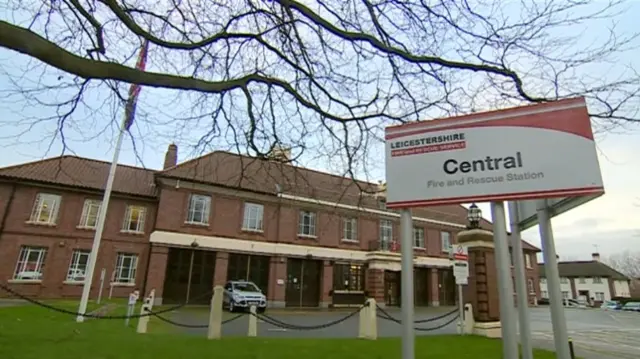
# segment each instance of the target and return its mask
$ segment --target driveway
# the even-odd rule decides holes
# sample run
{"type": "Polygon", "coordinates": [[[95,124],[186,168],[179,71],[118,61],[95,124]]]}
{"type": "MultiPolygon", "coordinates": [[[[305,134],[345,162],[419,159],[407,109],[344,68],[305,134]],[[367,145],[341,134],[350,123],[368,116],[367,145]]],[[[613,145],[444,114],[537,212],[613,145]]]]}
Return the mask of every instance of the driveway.
{"type": "MultiPolygon", "coordinates": [[[[640,349],[640,313],[613,311],[604,311],[597,309],[582,309],[566,308],[565,313],[569,335],[573,339],[576,355],[589,359],[635,359],[639,357],[640,349]]],[[[549,307],[530,308],[532,336],[536,347],[554,350],[552,325],[549,307]]]]}

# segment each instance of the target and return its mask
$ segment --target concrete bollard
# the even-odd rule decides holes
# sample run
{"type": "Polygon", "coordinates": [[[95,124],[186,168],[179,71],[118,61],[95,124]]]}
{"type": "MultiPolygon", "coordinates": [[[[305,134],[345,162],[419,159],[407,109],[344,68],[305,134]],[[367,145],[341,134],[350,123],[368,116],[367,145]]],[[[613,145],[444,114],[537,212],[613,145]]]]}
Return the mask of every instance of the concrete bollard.
{"type": "MultiPolygon", "coordinates": [[[[364,306],[359,313],[359,327],[358,338],[363,339],[367,339],[368,335],[369,325],[368,321],[369,321],[370,314],[369,316],[370,307],[368,306],[364,306]]],[[[368,298],[365,303],[370,305],[370,302],[368,298]]]]}
{"type": "Polygon", "coordinates": [[[464,333],[469,334],[473,334],[475,323],[475,321],[473,311],[472,304],[468,303],[464,305],[464,333]]]}
{"type": "Polygon", "coordinates": [[[148,323],[150,319],[148,315],[145,315],[151,312],[150,304],[149,303],[149,299],[146,299],[144,304],[141,307],[140,314],[145,316],[141,316],[138,320],[138,322],[136,330],[137,333],[142,334],[147,333],[148,327],[148,323]]]}
{"type": "Polygon", "coordinates": [[[218,285],[214,287],[214,293],[211,301],[209,321],[207,339],[219,339],[221,336],[222,316],[223,312],[222,308],[223,306],[223,298],[224,288],[218,285]]]}
{"type": "Polygon", "coordinates": [[[257,310],[255,305],[251,305],[253,306],[250,306],[250,312],[248,326],[248,337],[256,337],[257,335],[257,320],[256,313],[257,315],[257,310]]]}
{"type": "Polygon", "coordinates": [[[377,328],[377,310],[376,301],[374,298],[370,298],[369,301],[368,313],[367,314],[368,318],[367,323],[368,321],[368,327],[367,334],[366,338],[370,340],[377,340],[378,333],[377,328]]]}
{"type": "Polygon", "coordinates": [[[150,309],[152,309],[154,304],[155,304],[155,289],[152,289],[149,294],[148,298],[150,299],[149,306],[150,304],[150,309]]]}

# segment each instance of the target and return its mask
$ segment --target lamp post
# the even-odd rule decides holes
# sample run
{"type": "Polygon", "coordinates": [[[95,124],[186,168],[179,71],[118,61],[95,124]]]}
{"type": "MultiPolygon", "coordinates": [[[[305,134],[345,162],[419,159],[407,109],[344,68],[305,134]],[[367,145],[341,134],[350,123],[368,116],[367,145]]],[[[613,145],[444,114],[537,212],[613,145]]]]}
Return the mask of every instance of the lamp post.
{"type": "Polygon", "coordinates": [[[194,257],[196,249],[200,246],[199,245],[195,239],[190,245],[192,249],[190,261],[189,271],[188,278],[186,294],[185,303],[189,302],[190,291],[191,287],[192,275],[194,261],[194,257]]]}
{"type": "Polygon", "coordinates": [[[482,217],[482,212],[480,208],[474,203],[468,208],[467,218],[469,223],[467,227],[467,229],[476,229],[480,228],[480,220],[482,217]]]}

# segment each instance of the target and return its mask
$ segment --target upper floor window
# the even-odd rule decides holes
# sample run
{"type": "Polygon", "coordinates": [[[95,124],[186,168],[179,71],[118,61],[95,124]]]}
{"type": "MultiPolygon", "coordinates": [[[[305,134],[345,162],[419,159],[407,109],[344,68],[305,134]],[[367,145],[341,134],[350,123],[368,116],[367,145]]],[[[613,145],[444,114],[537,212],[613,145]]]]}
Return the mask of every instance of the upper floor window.
{"type": "Polygon", "coordinates": [[[192,194],[190,197],[187,219],[187,223],[198,224],[209,224],[209,218],[211,201],[211,197],[203,195],[196,194],[192,194]]]}
{"type": "Polygon", "coordinates": [[[449,252],[451,249],[452,244],[451,243],[450,233],[448,232],[442,231],[440,232],[441,244],[442,252],[449,252]]]}
{"type": "Polygon", "coordinates": [[[99,214],[102,202],[100,200],[89,199],[85,200],[79,226],[87,228],[94,228],[96,227],[99,214]]]}
{"type": "Polygon", "coordinates": [[[356,241],[358,240],[357,233],[357,218],[343,218],[343,240],[352,241],[356,241]]]}
{"type": "Polygon", "coordinates": [[[540,283],[542,284],[546,284],[546,278],[540,278],[540,283]]]}
{"type": "Polygon", "coordinates": [[[569,283],[568,282],[568,278],[564,277],[560,277],[560,283],[565,284],[569,283]]]}
{"type": "Polygon", "coordinates": [[[140,233],[144,232],[144,228],[146,213],[146,208],[142,206],[128,205],[125,214],[125,218],[123,224],[123,232],[133,232],[140,233]]]}
{"type": "Polygon", "coordinates": [[[579,283],[582,284],[586,284],[586,278],[582,277],[579,278],[579,283]]]}
{"type": "Polygon", "coordinates": [[[596,284],[602,283],[602,278],[600,277],[593,277],[593,283],[596,284]]]}
{"type": "Polygon", "coordinates": [[[414,227],[413,230],[413,236],[414,242],[413,246],[416,248],[425,248],[425,241],[424,228],[420,227],[414,227]]]}
{"type": "Polygon", "coordinates": [[[47,250],[46,248],[38,247],[22,246],[20,252],[14,274],[13,279],[18,280],[42,280],[43,271],[47,250]]]}
{"type": "Polygon", "coordinates": [[[250,203],[245,203],[244,209],[243,226],[242,228],[245,230],[254,231],[263,231],[263,224],[264,206],[260,204],[250,203]]]}
{"type": "Polygon", "coordinates": [[[541,291],[541,297],[544,298],[548,298],[548,292],[546,291],[541,291]]]}
{"type": "Polygon", "coordinates": [[[131,284],[135,283],[135,279],[136,275],[137,267],[138,256],[135,254],[122,253],[118,253],[115,272],[114,281],[117,283],[131,284]]]}
{"type": "Polygon", "coordinates": [[[45,224],[56,224],[57,217],[60,204],[61,200],[61,196],[53,194],[39,193],[36,198],[30,218],[30,222],[45,224]]]}
{"type": "Polygon", "coordinates": [[[380,220],[380,238],[379,238],[381,242],[390,243],[393,239],[393,224],[391,220],[390,220],[382,219],[384,220],[380,220]]]}
{"type": "Polygon", "coordinates": [[[316,237],[316,213],[308,211],[300,211],[299,218],[299,223],[298,234],[301,236],[316,237]]]}
{"type": "Polygon", "coordinates": [[[89,261],[90,251],[84,250],[75,250],[72,255],[72,258],[69,267],[67,276],[65,281],[74,282],[79,282],[84,281],[86,269],[89,261]]]}
{"type": "Polygon", "coordinates": [[[531,254],[526,254],[524,255],[526,268],[532,268],[531,254]]]}
{"type": "Polygon", "coordinates": [[[535,290],[534,283],[533,279],[528,279],[527,283],[528,285],[528,290],[530,294],[535,294],[535,290]]]}

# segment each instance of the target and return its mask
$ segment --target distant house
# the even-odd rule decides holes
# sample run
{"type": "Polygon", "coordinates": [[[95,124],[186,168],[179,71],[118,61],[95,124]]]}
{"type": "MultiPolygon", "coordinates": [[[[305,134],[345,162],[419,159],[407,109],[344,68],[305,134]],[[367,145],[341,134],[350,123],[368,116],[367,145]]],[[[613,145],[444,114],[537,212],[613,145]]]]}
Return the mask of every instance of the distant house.
{"type": "Polygon", "coordinates": [[[640,298],[640,277],[637,277],[631,280],[630,290],[630,293],[632,298],[640,298]]]}
{"type": "MultiPolygon", "coordinates": [[[[600,261],[600,257],[598,253],[594,253],[592,261],[574,261],[558,262],[558,266],[560,278],[562,295],[566,299],[586,299],[598,304],[604,301],[616,298],[627,298],[631,297],[631,279],[600,261]]],[[[540,288],[541,298],[548,298],[548,294],[546,276],[544,264],[539,264],[540,288]]]]}

